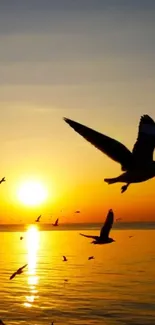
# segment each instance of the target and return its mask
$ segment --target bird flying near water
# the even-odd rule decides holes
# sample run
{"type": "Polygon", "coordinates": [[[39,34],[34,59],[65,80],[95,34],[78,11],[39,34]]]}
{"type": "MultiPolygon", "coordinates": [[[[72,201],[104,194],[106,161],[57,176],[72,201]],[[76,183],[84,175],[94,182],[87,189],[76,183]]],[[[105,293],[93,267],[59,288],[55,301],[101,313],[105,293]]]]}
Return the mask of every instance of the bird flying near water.
{"type": "Polygon", "coordinates": [[[112,209],[111,208],[108,212],[105,222],[100,232],[100,236],[87,235],[80,233],[80,235],[85,237],[93,239],[92,243],[95,244],[106,244],[111,243],[115,241],[114,239],[109,237],[109,234],[113,224],[114,218],[114,214],[112,209]]]}
{"type": "Polygon", "coordinates": [[[90,256],[89,255],[88,260],[90,260],[94,259],[94,256],[90,256]]]}
{"type": "Polygon", "coordinates": [[[63,261],[65,261],[63,262],[68,261],[66,257],[67,256],[63,256],[63,261]]]}
{"type": "Polygon", "coordinates": [[[120,163],[123,173],[117,177],[113,178],[105,178],[104,181],[110,184],[121,182],[127,184],[121,187],[121,193],[125,192],[131,183],[136,183],[143,182],[154,177],[155,175],[155,161],[153,161],[153,154],[155,146],[155,122],[151,117],[147,115],[143,115],[140,119],[139,125],[138,136],[133,148],[132,152],[124,145],[120,142],[116,140],[98,132],[86,126],[67,118],[64,118],[64,121],[70,125],[74,130],[82,136],[93,145],[113,160],[120,163]]]}
{"type": "Polygon", "coordinates": [[[3,177],[0,181],[0,185],[1,183],[6,181],[5,177],[3,177]]]}
{"type": "Polygon", "coordinates": [[[37,219],[36,218],[35,222],[40,222],[41,215],[39,215],[37,219]]]}
{"type": "Polygon", "coordinates": [[[54,224],[51,225],[55,226],[58,226],[58,223],[59,219],[57,218],[54,224]]]}
{"type": "Polygon", "coordinates": [[[29,264],[25,264],[24,266],[20,268],[10,276],[10,280],[14,278],[15,276],[20,274],[23,273],[23,269],[29,264]]]}

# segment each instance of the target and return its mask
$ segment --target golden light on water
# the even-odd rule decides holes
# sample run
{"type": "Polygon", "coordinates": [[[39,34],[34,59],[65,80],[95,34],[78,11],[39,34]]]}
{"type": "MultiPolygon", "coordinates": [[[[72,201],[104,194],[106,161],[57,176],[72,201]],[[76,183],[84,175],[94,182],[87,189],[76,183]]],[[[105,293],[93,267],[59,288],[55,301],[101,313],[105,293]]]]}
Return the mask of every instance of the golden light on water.
{"type": "Polygon", "coordinates": [[[25,307],[32,307],[32,304],[37,297],[38,289],[37,291],[38,277],[36,274],[37,260],[37,254],[39,247],[39,232],[37,227],[35,226],[30,226],[30,227],[27,232],[26,236],[26,240],[28,259],[28,282],[30,293],[27,297],[26,295],[26,301],[24,304],[25,307]]]}
{"type": "Polygon", "coordinates": [[[32,180],[22,183],[18,190],[18,197],[21,203],[22,203],[27,206],[36,206],[44,202],[47,198],[47,191],[41,182],[40,182],[32,180]]]}

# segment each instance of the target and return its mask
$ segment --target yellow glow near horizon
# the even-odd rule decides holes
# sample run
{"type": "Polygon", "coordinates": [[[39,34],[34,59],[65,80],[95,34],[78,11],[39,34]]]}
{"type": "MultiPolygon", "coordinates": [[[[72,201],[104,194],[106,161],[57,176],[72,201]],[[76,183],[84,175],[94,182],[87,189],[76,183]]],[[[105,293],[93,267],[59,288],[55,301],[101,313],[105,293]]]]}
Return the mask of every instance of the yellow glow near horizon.
{"type": "Polygon", "coordinates": [[[34,206],[39,205],[44,202],[47,198],[47,191],[41,183],[36,181],[29,181],[22,183],[18,191],[18,197],[20,201],[24,204],[28,206],[34,206]]]}

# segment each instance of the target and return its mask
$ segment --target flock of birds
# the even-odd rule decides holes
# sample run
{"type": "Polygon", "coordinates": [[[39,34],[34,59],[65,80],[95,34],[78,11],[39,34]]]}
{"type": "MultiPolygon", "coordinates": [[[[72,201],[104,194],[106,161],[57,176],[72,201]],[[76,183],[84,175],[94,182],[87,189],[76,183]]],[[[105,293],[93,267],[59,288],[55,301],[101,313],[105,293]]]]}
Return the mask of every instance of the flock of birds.
{"type": "MultiPolygon", "coordinates": [[[[88,127],[70,119],[64,117],[64,121],[68,124],[78,133],[98,149],[115,161],[121,164],[121,168],[123,173],[117,177],[113,178],[106,178],[103,180],[109,184],[112,184],[120,182],[125,183],[121,188],[122,193],[126,191],[130,184],[135,183],[143,182],[154,177],[155,175],[155,161],[153,161],[153,154],[155,146],[155,122],[151,117],[147,115],[143,115],[140,119],[138,134],[138,136],[131,153],[123,144],[116,140],[98,132],[88,127]]],[[[105,222],[101,229],[99,236],[88,235],[80,233],[80,235],[94,240],[90,243],[97,245],[108,244],[116,241],[109,236],[114,220],[114,214],[112,208],[108,212],[105,222]]],[[[21,267],[10,276],[10,281],[17,275],[22,274],[27,265],[27,264],[21,267]]],[[[59,226],[59,219],[56,219],[55,223],[51,224],[54,226],[59,226]]],[[[5,176],[0,180],[0,184],[5,181],[5,176]]],[[[41,218],[41,215],[34,221],[39,222],[41,218]]],[[[66,256],[63,256],[63,261],[67,262],[66,256]]],[[[88,260],[94,259],[94,256],[89,256],[88,260]]],[[[5,325],[1,319],[0,321],[0,325],[5,325]]],[[[116,221],[122,220],[121,218],[117,218],[116,221]]],[[[81,213],[78,209],[75,213],[81,213]]],[[[20,240],[22,240],[24,236],[20,236],[20,240]]],[[[54,325],[53,321],[50,325],[54,325]]],[[[130,239],[134,236],[129,236],[130,239]]],[[[68,282],[67,278],[65,281],[68,282]]]]}

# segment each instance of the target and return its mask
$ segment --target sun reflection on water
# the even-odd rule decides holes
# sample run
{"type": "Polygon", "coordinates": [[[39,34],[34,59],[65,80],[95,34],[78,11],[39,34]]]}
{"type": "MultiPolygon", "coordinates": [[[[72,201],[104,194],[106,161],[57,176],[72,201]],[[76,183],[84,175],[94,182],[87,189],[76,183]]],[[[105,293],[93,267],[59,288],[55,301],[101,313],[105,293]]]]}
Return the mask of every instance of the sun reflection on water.
{"type": "Polygon", "coordinates": [[[35,226],[31,226],[27,231],[26,237],[26,241],[28,258],[28,283],[30,292],[28,296],[24,297],[26,298],[26,303],[25,301],[24,306],[30,308],[34,302],[36,298],[38,298],[37,294],[38,292],[37,288],[38,282],[38,277],[36,274],[37,257],[37,253],[39,246],[39,232],[37,227],[35,226]]]}

